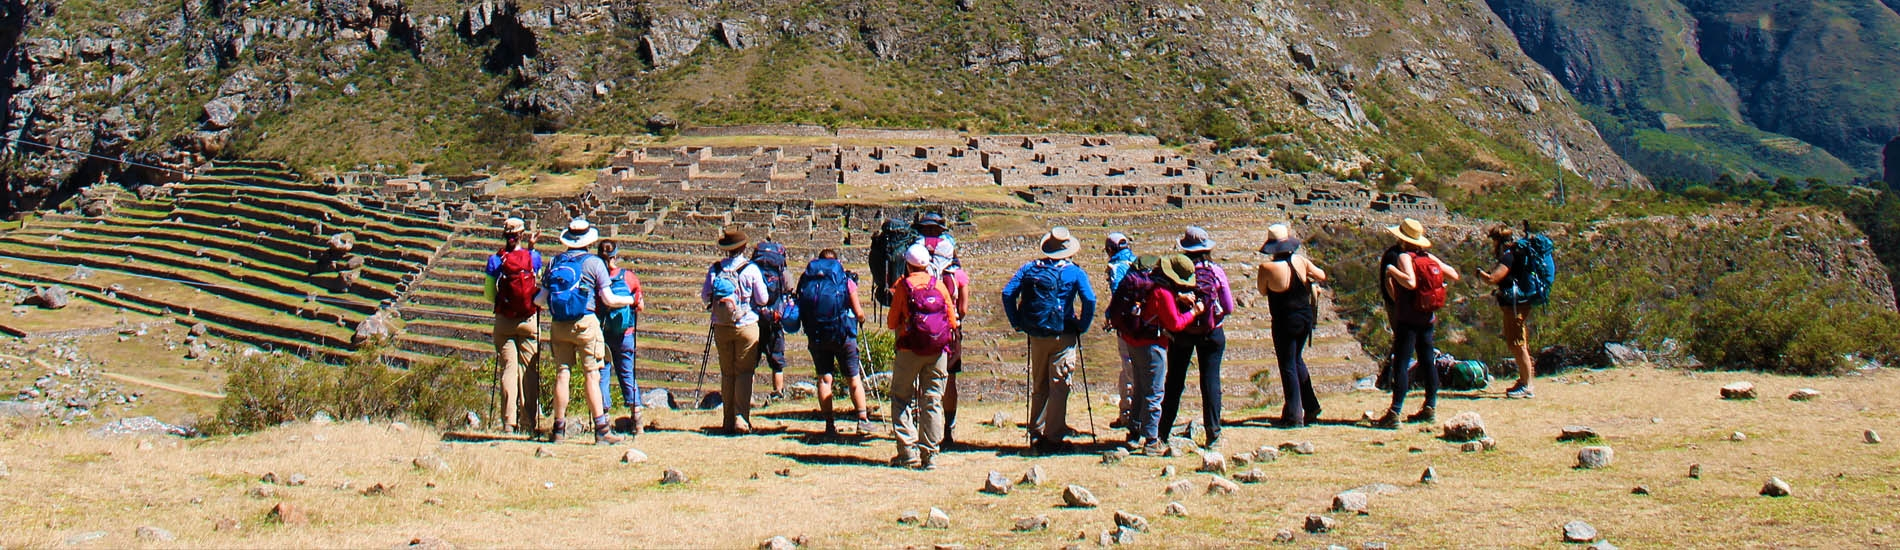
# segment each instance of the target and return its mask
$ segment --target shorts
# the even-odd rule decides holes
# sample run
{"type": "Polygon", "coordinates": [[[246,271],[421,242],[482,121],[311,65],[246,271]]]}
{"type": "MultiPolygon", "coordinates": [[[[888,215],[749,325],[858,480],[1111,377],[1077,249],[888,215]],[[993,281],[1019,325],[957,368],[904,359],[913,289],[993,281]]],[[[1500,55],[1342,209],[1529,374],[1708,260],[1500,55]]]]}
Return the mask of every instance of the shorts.
{"type": "Polygon", "coordinates": [[[841,370],[844,377],[849,378],[859,377],[862,373],[858,342],[855,338],[848,338],[841,342],[811,341],[808,346],[818,376],[837,375],[841,370]]]}
{"type": "Polygon", "coordinates": [[[1522,347],[1528,345],[1528,319],[1533,306],[1527,305],[1520,305],[1510,306],[1499,306],[1503,319],[1503,330],[1501,336],[1510,347],[1522,347]]]}
{"type": "Polygon", "coordinates": [[[760,336],[758,345],[762,361],[773,373],[783,373],[786,364],[784,352],[786,336],[779,323],[767,322],[762,319],[759,323],[760,329],[760,336]]]}

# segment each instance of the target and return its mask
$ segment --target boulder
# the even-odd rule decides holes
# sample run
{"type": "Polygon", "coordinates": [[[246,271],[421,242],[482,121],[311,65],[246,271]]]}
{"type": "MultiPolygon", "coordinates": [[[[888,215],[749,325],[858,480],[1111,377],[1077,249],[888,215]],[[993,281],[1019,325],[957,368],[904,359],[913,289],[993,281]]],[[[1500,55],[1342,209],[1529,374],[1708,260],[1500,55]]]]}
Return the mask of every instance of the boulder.
{"type": "Polygon", "coordinates": [[[950,526],[950,518],[947,513],[939,508],[933,507],[929,511],[924,523],[924,527],[930,529],[948,529],[950,526]]]}
{"type": "Polygon", "coordinates": [[[1048,530],[1050,523],[1050,518],[1046,515],[1038,515],[1038,516],[1018,518],[1014,521],[1013,531],[1020,532],[1027,532],[1048,530]]]}
{"type": "Polygon", "coordinates": [[[1793,401],[1809,401],[1817,398],[1821,396],[1821,391],[1810,388],[1800,388],[1787,397],[1793,401]]]}
{"type": "Polygon", "coordinates": [[[1279,450],[1268,446],[1262,446],[1253,453],[1253,462],[1262,464],[1275,462],[1279,459],[1281,454],[1279,450]]]}
{"type": "Polygon", "coordinates": [[[1431,484],[1436,483],[1437,475],[1434,467],[1427,467],[1421,475],[1420,480],[1420,484],[1431,484]]]}
{"type": "Polygon", "coordinates": [[[1590,441],[1599,439],[1599,435],[1591,428],[1587,426],[1575,425],[1563,426],[1557,439],[1559,442],[1580,441],[1590,441]]]}
{"type": "Polygon", "coordinates": [[[240,523],[234,518],[225,517],[217,519],[214,523],[213,528],[214,532],[227,532],[234,531],[240,528],[240,523]]]}
{"type": "Polygon", "coordinates": [[[1159,477],[1167,478],[1175,476],[1177,473],[1177,468],[1173,465],[1165,465],[1160,472],[1159,477]]]}
{"type": "Polygon", "coordinates": [[[990,471],[987,476],[984,486],[980,492],[997,495],[1006,495],[1010,492],[1011,485],[1007,479],[1002,473],[995,471],[990,471]]]}
{"type": "Polygon", "coordinates": [[[545,447],[536,447],[534,455],[537,458],[553,458],[557,455],[552,451],[545,447]]]}
{"type": "Polygon", "coordinates": [[[287,486],[297,487],[306,485],[308,481],[308,477],[304,474],[300,473],[292,473],[285,479],[284,484],[287,486]]]}
{"type": "Polygon", "coordinates": [[[1744,381],[1739,381],[1724,386],[1719,390],[1723,399],[1737,400],[1744,399],[1755,399],[1757,396],[1756,388],[1752,383],[1744,381]]]}
{"type": "Polygon", "coordinates": [[[1316,451],[1316,447],[1311,441],[1304,441],[1292,442],[1290,441],[1280,444],[1278,450],[1301,455],[1313,455],[1316,451]]]}
{"type": "Polygon", "coordinates": [[[621,459],[622,464],[637,464],[645,462],[649,459],[648,455],[637,449],[630,448],[626,450],[621,459]]]}
{"type": "Polygon", "coordinates": [[[1785,497],[1790,495],[1792,490],[1790,485],[1786,482],[1778,478],[1770,478],[1760,490],[1760,494],[1764,496],[1775,497],[1785,497]]]}
{"type": "Polygon", "coordinates": [[[1120,527],[1140,532],[1144,532],[1148,531],[1150,525],[1147,519],[1141,516],[1122,510],[1117,510],[1114,515],[1114,522],[1120,527]]]}
{"type": "Polygon", "coordinates": [[[923,516],[919,513],[915,511],[905,511],[897,518],[897,523],[901,525],[921,525],[923,522],[923,516]]]}
{"type": "Polygon", "coordinates": [[[434,455],[426,455],[412,459],[412,466],[417,469],[441,473],[446,473],[451,471],[451,467],[446,461],[439,457],[434,455]]]}
{"type": "Polygon", "coordinates": [[[258,486],[247,491],[247,495],[256,499],[268,499],[276,497],[276,488],[269,486],[258,486]]]}
{"type": "Polygon", "coordinates": [[[1083,508],[1093,508],[1099,506],[1100,502],[1090,491],[1085,488],[1078,485],[1067,485],[1062,496],[1065,506],[1083,508]]]}
{"type": "Polygon", "coordinates": [[[1187,510],[1184,504],[1177,501],[1169,502],[1164,509],[1164,515],[1174,517],[1187,517],[1187,510]]]}
{"type": "Polygon", "coordinates": [[[1227,463],[1225,458],[1221,453],[1214,451],[1207,451],[1202,454],[1202,465],[1197,471],[1206,473],[1223,474],[1227,472],[1227,463]]]}
{"type": "Polygon", "coordinates": [[[1024,474],[1018,483],[1024,485],[1035,487],[1043,485],[1047,483],[1047,475],[1045,470],[1039,465],[1032,465],[1024,474]]]}
{"type": "Polygon", "coordinates": [[[53,285],[39,290],[35,296],[37,302],[40,307],[53,310],[62,309],[70,304],[70,295],[68,291],[59,285],[53,285]]]}
{"type": "Polygon", "coordinates": [[[1170,483],[1166,488],[1165,493],[1170,496],[1176,496],[1190,494],[1194,491],[1194,484],[1189,480],[1185,479],[1181,479],[1170,483]]]}
{"type": "Polygon", "coordinates": [[[1646,359],[1643,352],[1622,344],[1614,343],[1604,343],[1604,350],[1612,365],[1618,367],[1625,367],[1638,366],[1644,363],[1646,359]]]}
{"type": "Polygon", "coordinates": [[[649,409],[660,410],[672,410],[677,408],[677,404],[672,394],[664,388],[656,388],[643,393],[641,397],[641,401],[643,406],[649,409]]]}
{"type": "Polygon", "coordinates": [[[1108,465],[1117,464],[1121,462],[1130,455],[1129,451],[1125,448],[1119,447],[1103,452],[1100,460],[1101,464],[1108,465]]]}
{"type": "Polygon", "coordinates": [[[174,534],[168,530],[159,527],[147,525],[139,527],[135,531],[135,536],[140,540],[154,542],[173,542],[176,538],[174,534]]]}
{"type": "Polygon", "coordinates": [[[1614,456],[1613,449],[1607,446],[1591,446],[1579,450],[1576,466],[1579,469],[1595,469],[1607,467],[1612,464],[1614,456]]]}
{"type": "Polygon", "coordinates": [[[208,333],[208,327],[205,323],[199,322],[193,324],[189,329],[188,336],[195,338],[204,338],[208,333]]]}
{"type": "Polygon", "coordinates": [[[1479,414],[1471,411],[1459,413],[1445,422],[1442,427],[1441,438],[1450,441],[1472,441],[1480,439],[1487,435],[1483,421],[1479,414]]]}
{"type": "Polygon", "coordinates": [[[1290,529],[1281,529],[1274,536],[1273,541],[1277,543],[1291,543],[1295,541],[1296,535],[1294,531],[1290,529]]]}
{"type": "Polygon", "coordinates": [[[999,411],[995,413],[990,421],[990,426],[1000,428],[1005,428],[1011,426],[1011,417],[1006,411],[999,411]]]}
{"type": "Polygon", "coordinates": [[[1336,528],[1338,524],[1336,520],[1330,517],[1322,515],[1307,515],[1304,522],[1304,527],[1307,532],[1317,534],[1329,532],[1336,528]]]}
{"type": "Polygon", "coordinates": [[[762,542],[759,546],[759,550],[792,550],[798,547],[793,541],[783,536],[774,536],[762,542]]]}
{"type": "Polygon", "coordinates": [[[186,359],[195,360],[203,358],[209,355],[210,351],[208,347],[201,341],[193,341],[187,346],[186,359]]]}
{"type": "Polygon", "coordinates": [[[267,520],[282,525],[306,525],[309,521],[308,516],[299,508],[289,503],[279,502],[267,513],[267,520]]]}
{"type": "Polygon", "coordinates": [[[1598,538],[1598,533],[1596,529],[1588,523],[1581,521],[1570,521],[1562,526],[1563,537],[1565,542],[1577,543],[1592,542],[1598,538]]]}
{"type": "Polygon", "coordinates": [[[1747,437],[1745,433],[1738,431],[1731,433],[1728,437],[1729,441],[1739,442],[1746,441],[1747,437]]]}
{"type": "Polygon", "coordinates": [[[1644,485],[1639,485],[1631,489],[1631,495],[1650,495],[1651,492],[1648,486],[1644,485]]]}
{"type": "Polygon", "coordinates": [[[1880,436],[1876,431],[1869,429],[1864,431],[1863,435],[1865,443],[1870,444],[1878,444],[1882,442],[1880,436]]]}
{"type": "Polygon", "coordinates": [[[1331,511],[1337,513],[1351,513],[1359,515],[1369,515],[1369,494],[1355,491],[1350,491],[1337,494],[1333,497],[1331,511]]]}
{"type": "Polygon", "coordinates": [[[799,381],[787,386],[787,393],[794,399],[802,399],[816,397],[818,389],[816,385],[808,381],[799,381]]]}
{"type": "Polygon", "coordinates": [[[1239,485],[1232,481],[1218,475],[1210,475],[1208,481],[1207,494],[1214,495],[1230,495],[1238,492],[1240,488],[1239,485]]]}
{"type": "Polygon", "coordinates": [[[1698,463],[1690,465],[1688,472],[1688,477],[1695,479],[1700,479],[1702,472],[1702,466],[1698,463]]]}
{"type": "Polygon", "coordinates": [[[1251,484],[1263,482],[1267,480],[1266,474],[1260,468],[1255,468],[1248,471],[1239,473],[1234,475],[1233,479],[1238,482],[1251,484]]]}
{"type": "Polygon", "coordinates": [[[669,468],[664,471],[660,483],[663,485],[669,485],[682,484],[688,482],[689,478],[680,470],[669,468]]]}

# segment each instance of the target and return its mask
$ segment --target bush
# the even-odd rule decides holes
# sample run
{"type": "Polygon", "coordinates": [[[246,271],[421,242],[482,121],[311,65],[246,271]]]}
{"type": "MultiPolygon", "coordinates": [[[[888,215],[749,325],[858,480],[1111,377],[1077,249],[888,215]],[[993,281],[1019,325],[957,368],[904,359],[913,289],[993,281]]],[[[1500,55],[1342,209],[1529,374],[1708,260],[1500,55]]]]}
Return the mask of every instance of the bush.
{"type": "Polygon", "coordinates": [[[209,425],[198,427],[208,434],[246,433],[309,417],[321,411],[340,419],[367,418],[383,419],[400,418],[442,426],[458,421],[466,412],[479,410],[485,397],[473,370],[461,362],[445,359],[417,365],[408,370],[392,369],[381,364],[376,350],[366,350],[341,367],[284,355],[266,355],[240,359],[232,365],[225,387],[226,397],[209,425]]]}
{"type": "Polygon", "coordinates": [[[888,330],[865,325],[859,337],[860,355],[863,373],[867,377],[875,373],[889,372],[893,369],[894,347],[894,334],[888,330]]]}
{"type": "Polygon", "coordinates": [[[1742,270],[1720,277],[1704,306],[1696,309],[1690,350],[1710,368],[1752,370],[1809,375],[1839,374],[1850,369],[1849,358],[1857,355],[1892,363],[1895,353],[1893,339],[1898,326],[1894,312],[1869,305],[1840,299],[1847,294],[1840,283],[1829,284],[1804,271],[1742,270]]]}

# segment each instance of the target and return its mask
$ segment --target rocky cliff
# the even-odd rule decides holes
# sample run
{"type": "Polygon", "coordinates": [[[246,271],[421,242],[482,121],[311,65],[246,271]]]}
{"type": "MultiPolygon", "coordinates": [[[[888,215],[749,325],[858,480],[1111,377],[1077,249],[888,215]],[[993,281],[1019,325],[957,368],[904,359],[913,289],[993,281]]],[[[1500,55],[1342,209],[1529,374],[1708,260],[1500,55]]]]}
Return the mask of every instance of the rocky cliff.
{"type": "Polygon", "coordinates": [[[1077,0],[912,2],[899,0],[625,0],[444,2],[439,0],[186,0],[166,2],[6,0],[0,19],[7,68],[4,160],[7,211],[35,209],[101,180],[138,184],[216,156],[273,156],[311,167],[427,163],[434,170],[462,170],[521,159],[529,132],[629,133],[697,125],[767,122],[1011,130],[1121,131],[1311,151],[1328,171],[1353,177],[1446,178],[1468,168],[1552,176],[1554,165],[1602,185],[1647,185],[1579,114],[1557,78],[1521,52],[1508,29],[1483,2],[1407,0],[1132,2],[1077,0]]]}
{"type": "Polygon", "coordinates": [[[1733,1],[1685,0],[1487,0],[1512,30],[1529,55],[1554,73],[1568,90],[1597,109],[1611,145],[1649,175],[1707,180],[1723,173],[1843,180],[1859,176],[1878,176],[1881,146],[1900,132],[1900,16],[1889,3],[1870,0],[1733,1]]]}

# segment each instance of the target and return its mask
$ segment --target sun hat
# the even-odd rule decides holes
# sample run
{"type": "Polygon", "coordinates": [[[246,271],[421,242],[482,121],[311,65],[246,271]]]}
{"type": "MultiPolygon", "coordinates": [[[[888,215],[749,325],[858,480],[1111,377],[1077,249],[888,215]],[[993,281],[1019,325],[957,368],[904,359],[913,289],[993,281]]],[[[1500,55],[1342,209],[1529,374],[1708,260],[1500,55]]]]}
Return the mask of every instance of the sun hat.
{"type": "Polygon", "coordinates": [[[1070,258],[1080,251],[1080,243],[1074,238],[1066,227],[1056,226],[1042,237],[1040,249],[1045,258],[1058,260],[1070,258]]]}
{"type": "Polygon", "coordinates": [[[904,257],[906,264],[912,267],[925,267],[930,265],[931,255],[930,251],[920,242],[913,244],[905,250],[904,257]]]}
{"type": "Polygon", "coordinates": [[[1178,244],[1182,252],[1201,252],[1210,250],[1215,246],[1215,242],[1204,228],[1196,226],[1188,226],[1178,244]]]}
{"type": "Polygon", "coordinates": [[[717,246],[724,251],[730,251],[744,248],[749,241],[748,237],[742,230],[735,226],[730,226],[723,229],[722,237],[717,241],[717,246]]]}
{"type": "Polygon", "coordinates": [[[518,217],[508,217],[503,224],[503,230],[504,234],[516,234],[524,232],[526,229],[525,221],[518,217]]]}
{"type": "Polygon", "coordinates": [[[1129,248],[1129,239],[1124,233],[1118,232],[1112,232],[1105,238],[1105,250],[1111,253],[1129,248]]]}
{"type": "Polygon", "coordinates": [[[585,218],[574,218],[569,222],[568,229],[559,236],[559,241],[569,249],[585,249],[592,245],[600,237],[597,228],[592,227],[585,218]]]}
{"type": "Polygon", "coordinates": [[[1425,228],[1417,219],[1405,218],[1399,226],[1388,226],[1388,231],[1400,241],[1411,244],[1420,248],[1431,248],[1432,242],[1425,235],[1425,228]]]}
{"type": "Polygon", "coordinates": [[[1170,282],[1178,287],[1189,288],[1196,286],[1195,267],[1191,259],[1182,254],[1173,254],[1161,259],[1161,264],[1158,269],[1161,275],[1170,282]]]}
{"type": "Polygon", "coordinates": [[[1267,230],[1268,236],[1265,242],[1260,248],[1259,253],[1271,256],[1286,253],[1291,253],[1297,250],[1301,244],[1300,239],[1293,237],[1290,227],[1283,223],[1276,223],[1269,226],[1267,230]]]}
{"type": "Polygon", "coordinates": [[[1159,255],[1148,254],[1139,256],[1131,266],[1131,269],[1135,271],[1151,271],[1160,266],[1162,259],[1159,255]]]}
{"type": "Polygon", "coordinates": [[[945,228],[945,220],[941,214],[934,212],[928,212],[921,214],[913,226],[919,228],[926,227],[945,228]]]}

